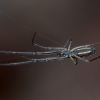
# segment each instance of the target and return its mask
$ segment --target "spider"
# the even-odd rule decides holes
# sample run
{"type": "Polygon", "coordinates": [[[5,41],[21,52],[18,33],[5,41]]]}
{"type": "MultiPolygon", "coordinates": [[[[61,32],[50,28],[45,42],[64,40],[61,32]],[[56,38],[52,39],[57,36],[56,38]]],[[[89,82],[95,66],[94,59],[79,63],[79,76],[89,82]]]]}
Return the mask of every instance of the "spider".
{"type": "Polygon", "coordinates": [[[96,49],[91,46],[95,45],[99,45],[100,43],[97,43],[85,45],[76,47],[72,49],[70,49],[72,43],[72,39],[67,40],[67,41],[63,47],[46,47],[39,45],[35,43],[34,42],[34,38],[35,40],[36,33],[35,33],[32,40],[32,44],[35,46],[45,50],[49,50],[50,51],[42,52],[21,52],[5,51],[0,51],[0,53],[12,54],[16,54],[19,55],[24,58],[28,60],[23,62],[8,63],[4,64],[0,64],[2,66],[10,66],[19,65],[26,64],[34,62],[36,63],[37,62],[45,62],[59,60],[63,60],[67,58],[70,58],[75,65],[79,64],[78,63],[78,59],[86,62],[90,62],[98,58],[100,58],[100,57],[97,57],[89,61],[89,60],[84,59],[84,57],[87,57],[95,53],[96,49]],[[35,59],[23,56],[21,55],[51,55],[49,54],[54,54],[58,55],[56,57],[52,57],[37,59],[35,59]],[[68,48],[66,48],[67,46],[68,45],[68,48]],[[69,43],[69,45],[67,44],[69,43]]]}

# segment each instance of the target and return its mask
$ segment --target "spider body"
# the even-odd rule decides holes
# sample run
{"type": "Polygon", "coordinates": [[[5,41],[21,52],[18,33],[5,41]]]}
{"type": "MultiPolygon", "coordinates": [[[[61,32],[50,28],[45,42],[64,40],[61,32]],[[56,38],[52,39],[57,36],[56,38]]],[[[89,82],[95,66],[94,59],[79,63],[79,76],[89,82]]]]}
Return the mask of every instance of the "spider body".
{"type": "Polygon", "coordinates": [[[70,56],[71,55],[74,59],[75,57],[74,58],[73,54],[78,56],[81,57],[87,57],[95,53],[96,49],[92,47],[87,47],[78,49],[76,48],[75,50],[73,47],[73,49],[68,51],[67,49],[62,50],[58,52],[57,51],[57,56],[60,57],[64,57],[69,58],[70,56]]]}
{"type": "Polygon", "coordinates": [[[66,50],[67,51],[64,51],[60,54],[65,57],[69,57],[70,54],[71,56],[71,52],[66,50]]]}
{"type": "Polygon", "coordinates": [[[36,63],[37,62],[45,62],[59,60],[63,60],[67,58],[70,58],[75,65],[79,62],[78,61],[77,59],[87,62],[93,61],[94,60],[98,58],[100,58],[100,56],[93,59],[89,61],[89,60],[83,58],[86,57],[87,57],[95,53],[96,49],[93,47],[91,46],[98,45],[100,44],[100,43],[91,44],[87,45],[80,46],[70,49],[72,43],[72,39],[68,40],[64,46],[62,47],[46,47],[39,45],[35,43],[34,44],[34,39],[36,35],[36,32],[33,37],[32,42],[33,45],[38,47],[42,49],[48,50],[50,51],[42,52],[21,52],[5,51],[0,51],[0,53],[12,54],[16,54],[19,55],[24,58],[28,60],[27,61],[21,62],[12,63],[0,64],[2,66],[10,66],[19,65],[26,64],[34,62],[36,63]],[[57,57],[39,58],[41,59],[28,58],[30,57],[22,56],[23,55],[49,55],[51,54],[57,54],[57,57]],[[68,48],[65,47],[68,45],[68,48]],[[68,44],[69,42],[69,46],[68,44]]]}
{"type": "Polygon", "coordinates": [[[95,53],[96,49],[92,47],[84,47],[86,48],[75,49],[77,50],[72,50],[72,52],[76,55],[80,57],[87,57],[95,53]]]}
{"type": "Polygon", "coordinates": [[[70,53],[71,55],[71,52],[66,49],[59,51],[57,53],[58,58],[59,57],[66,57],[67,58],[70,53]]]}

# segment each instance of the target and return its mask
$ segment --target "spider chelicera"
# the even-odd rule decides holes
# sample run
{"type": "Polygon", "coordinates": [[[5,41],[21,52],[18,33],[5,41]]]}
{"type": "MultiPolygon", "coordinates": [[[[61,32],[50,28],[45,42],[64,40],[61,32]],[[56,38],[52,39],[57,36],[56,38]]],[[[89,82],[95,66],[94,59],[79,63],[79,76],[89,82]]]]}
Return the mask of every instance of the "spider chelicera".
{"type": "Polygon", "coordinates": [[[100,57],[97,57],[89,61],[89,60],[84,59],[84,57],[87,57],[95,53],[96,49],[93,47],[91,46],[98,45],[100,44],[100,43],[89,44],[87,45],[80,46],[70,49],[72,43],[72,39],[69,39],[65,44],[63,47],[46,47],[39,45],[35,43],[34,44],[34,39],[36,35],[36,33],[35,33],[32,40],[32,44],[35,46],[45,50],[49,50],[50,51],[42,52],[22,52],[6,51],[0,51],[0,53],[13,54],[15,54],[19,55],[24,58],[28,60],[23,62],[7,63],[3,63],[3,64],[1,63],[0,65],[3,66],[10,66],[19,65],[26,64],[34,62],[36,63],[37,62],[45,62],[59,60],[63,60],[67,58],[70,58],[76,66],[77,63],[78,65],[78,59],[79,59],[86,62],[90,62],[98,58],[100,58],[100,57]],[[51,54],[55,54],[58,56],[54,57],[43,58],[39,59],[35,59],[23,56],[21,55],[49,55],[51,54]],[[68,48],[66,48],[67,46],[68,45],[68,48]],[[69,43],[69,45],[67,44],[69,43]]]}

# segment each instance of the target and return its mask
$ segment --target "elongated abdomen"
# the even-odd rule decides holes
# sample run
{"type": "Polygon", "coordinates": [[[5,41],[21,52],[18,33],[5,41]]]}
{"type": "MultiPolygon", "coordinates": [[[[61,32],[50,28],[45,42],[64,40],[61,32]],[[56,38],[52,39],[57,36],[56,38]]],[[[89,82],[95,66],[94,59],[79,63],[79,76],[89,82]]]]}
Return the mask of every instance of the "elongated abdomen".
{"type": "Polygon", "coordinates": [[[95,53],[96,49],[92,47],[88,48],[82,48],[78,49],[73,52],[75,54],[78,56],[82,57],[86,57],[95,53]]]}

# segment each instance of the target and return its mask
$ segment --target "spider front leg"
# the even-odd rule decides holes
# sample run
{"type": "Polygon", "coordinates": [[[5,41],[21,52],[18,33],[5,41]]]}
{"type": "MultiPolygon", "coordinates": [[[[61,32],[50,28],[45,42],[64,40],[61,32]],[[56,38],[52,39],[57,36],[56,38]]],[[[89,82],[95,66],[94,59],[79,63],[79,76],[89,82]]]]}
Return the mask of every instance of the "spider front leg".
{"type": "Polygon", "coordinates": [[[9,51],[0,51],[0,53],[10,54],[23,55],[48,55],[52,54],[57,53],[56,51],[52,51],[42,52],[21,52],[9,51]]]}
{"type": "Polygon", "coordinates": [[[35,62],[35,63],[40,62],[45,62],[58,60],[62,60],[66,58],[67,57],[53,57],[47,58],[35,59],[28,58],[23,56],[24,58],[28,59],[28,61],[20,62],[12,63],[0,64],[0,66],[13,66],[20,65],[27,64],[35,62]]]}
{"type": "Polygon", "coordinates": [[[33,34],[32,43],[33,45],[42,49],[46,49],[45,50],[49,48],[42,46],[35,43],[34,42],[35,37],[37,33],[35,32],[34,36],[33,34]]]}
{"type": "Polygon", "coordinates": [[[33,37],[32,42],[33,45],[42,49],[49,50],[54,50],[55,51],[60,50],[64,50],[66,48],[62,47],[48,47],[42,46],[38,44],[34,43],[34,38],[35,40],[36,32],[33,37]]]}

